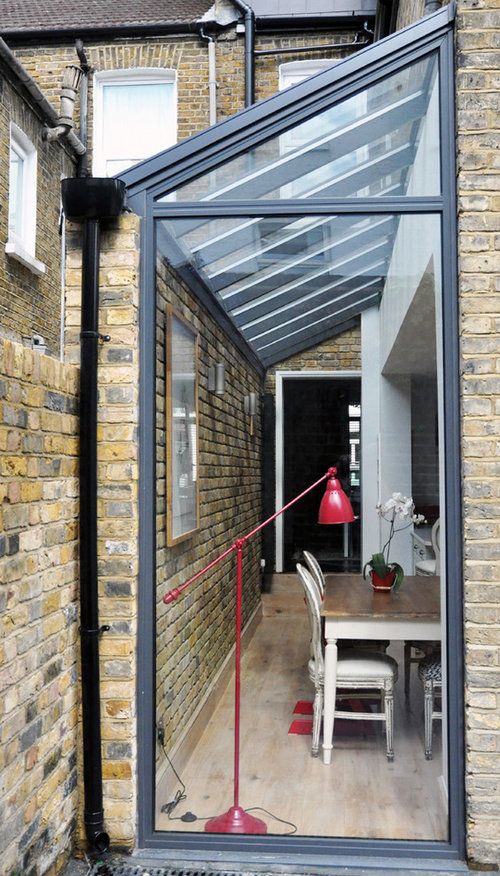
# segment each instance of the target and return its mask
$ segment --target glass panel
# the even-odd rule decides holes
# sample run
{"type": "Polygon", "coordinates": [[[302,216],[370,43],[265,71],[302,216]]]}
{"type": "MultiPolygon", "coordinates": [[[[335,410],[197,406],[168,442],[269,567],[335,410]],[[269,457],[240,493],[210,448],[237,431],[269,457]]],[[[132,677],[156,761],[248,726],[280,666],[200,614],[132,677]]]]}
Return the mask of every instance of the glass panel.
{"type": "Polygon", "coordinates": [[[24,170],[24,159],[11,145],[10,152],[9,175],[9,206],[8,225],[9,235],[15,234],[19,237],[22,236],[23,210],[23,192],[24,170]]]}
{"type": "Polygon", "coordinates": [[[311,216],[295,218],[263,217],[201,222],[197,220],[163,220],[159,223],[160,235],[166,231],[177,239],[177,249],[169,256],[174,267],[190,263],[202,281],[219,299],[247,339],[265,359],[289,338],[291,343],[308,331],[325,331],[335,320],[347,318],[378,302],[385,280],[396,227],[393,216],[345,216],[311,216]]]}
{"type": "Polygon", "coordinates": [[[119,173],[137,162],[158,152],[172,144],[176,140],[172,136],[172,120],[174,116],[174,83],[137,83],[135,84],[104,84],[103,89],[103,153],[106,157],[106,173],[110,175],[119,173]]]}
{"type": "MultiPolygon", "coordinates": [[[[272,472],[275,443],[262,440],[259,419],[246,435],[243,396],[254,389],[252,371],[190,291],[193,276],[216,294],[264,360],[273,364],[259,390],[275,398],[283,428],[283,454],[275,471],[278,479],[284,459],[283,501],[294,497],[333,463],[358,517],[356,524],[320,528],[316,521],[322,486],[285,512],[282,541],[286,577],[272,574],[271,592],[261,593],[258,562],[252,566],[251,545],[260,560],[260,542],[250,540],[245,558],[243,608],[249,609],[252,594],[259,593],[264,610],[255,617],[243,650],[240,803],[266,822],[269,834],[285,834],[295,826],[297,836],[442,841],[448,840],[447,792],[445,579],[446,565],[440,548],[447,504],[444,489],[440,218],[434,215],[343,215],[158,221],[156,260],[157,354],[156,375],[157,423],[156,660],[156,719],[162,743],[156,748],[155,827],[161,831],[203,832],[207,819],[225,812],[232,803],[233,721],[234,563],[210,569],[172,605],[161,602],[166,590],[180,586],[233,542],[231,514],[239,518],[244,536],[242,483],[260,485],[262,470],[272,472]],[[165,541],[165,521],[168,510],[165,360],[165,302],[173,300],[195,319],[199,337],[199,485],[202,514],[198,540],[170,548],[165,541]],[[332,714],[328,707],[317,744],[318,758],[311,758],[314,707],[332,681],[330,660],[318,680],[310,657],[311,628],[296,567],[305,550],[315,552],[326,577],[326,598],[322,609],[329,632],[342,611],[342,640],[339,650],[336,709],[331,762],[327,764],[332,714]],[[388,562],[401,564],[405,576],[399,592],[376,593],[360,573],[365,563],[382,551],[388,562]],[[373,660],[394,680],[394,696],[347,674],[350,658],[358,668],[373,660]],[[410,497],[427,522],[418,527],[403,513],[392,519],[398,501],[393,494],[410,497]],[[208,369],[221,360],[226,364],[226,392],[220,397],[209,391],[208,369]],[[281,370],[283,393],[276,395],[276,370],[281,370]]],[[[318,664],[325,667],[321,634],[318,664]]]]}
{"type": "Polygon", "coordinates": [[[211,200],[352,197],[364,197],[386,195],[436,195],[440,192],[437,56],[433,54],[355,94],[202,176],[167,196],[163,200],[211,200]]]}

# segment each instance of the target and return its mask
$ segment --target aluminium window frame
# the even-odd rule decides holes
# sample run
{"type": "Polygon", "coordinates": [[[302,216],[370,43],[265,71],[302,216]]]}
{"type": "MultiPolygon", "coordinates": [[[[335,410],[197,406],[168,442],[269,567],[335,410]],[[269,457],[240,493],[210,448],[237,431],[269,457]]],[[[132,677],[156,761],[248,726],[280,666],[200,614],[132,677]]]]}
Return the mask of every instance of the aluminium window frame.
{"type": "MultiPolygon", "coordinates": [[[[447,866],[465,872],[465,844],[464,737],[462,535],[460,479],[460,418],[454,117],[453,6],[449,6],[370,48],[371,64],[366,63],[366,49],[336,65],[318,82],[316,76],[253,107],[121,175],[127,183],[130,205],[142,218],[140,328],[142,341],[140,348],[140,517],[139,651],[137,709],[141,769],[138,774],[139,846],[165,861],[188,857],[191,862],[213,860],[239,866],[246,864],[329,867],[335,866],[415,867],[415,858],[430,869],[447,866]],[[448,594],[446,606],[449,698],[448,705],[449,841],[433,841],[229,835],[164,832],[155,830],[154,815],[155,761],[155,610],[155,416],[155,271],[157,219],[210,216],[325,215],[336,213],[367,214],[433,214],[440,215],[442,242],[444,413],[446,428],[444,438],[445,480],[448,517],[446,531],[448,594]],[[435,49],[439,54],[442,197],[384,197],[311,201],[249,202],[157,202],[157,198],[241,152],[315,113],[332,101],[332,85],[335,89],[335,102],[380,78],[380,71],[397,70],[435,49]]],[[[208,293],[193,288],[193,292],[216,313],[216,304],[203,299],[208,293]]]]}

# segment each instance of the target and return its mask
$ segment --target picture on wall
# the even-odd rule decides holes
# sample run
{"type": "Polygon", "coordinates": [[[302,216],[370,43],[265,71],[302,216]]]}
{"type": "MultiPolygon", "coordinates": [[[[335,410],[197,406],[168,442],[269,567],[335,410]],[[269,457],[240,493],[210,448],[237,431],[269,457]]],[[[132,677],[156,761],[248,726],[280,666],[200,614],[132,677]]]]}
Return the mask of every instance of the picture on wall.
{"type": "Polygon", "coordinates": [[[166,353],[166,397],[167,473],[167,544],[171,546],[191,536],[199,527],[198,472],[198,334],[183,317],[168,307],[167,312],[166,353]]]}

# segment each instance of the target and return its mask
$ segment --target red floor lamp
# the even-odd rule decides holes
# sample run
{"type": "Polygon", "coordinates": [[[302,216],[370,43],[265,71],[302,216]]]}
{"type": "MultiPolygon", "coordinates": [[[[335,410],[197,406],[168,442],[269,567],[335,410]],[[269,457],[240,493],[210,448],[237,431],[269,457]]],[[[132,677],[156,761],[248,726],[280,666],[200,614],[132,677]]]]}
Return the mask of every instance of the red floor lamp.
{"type": "Polygon", "coordinates": [[[205,828],[205,832],[249,834],[263,834],[267,832],[267,826],[264,821],[251,815],[239,805],[240,731],[241,667],[242,592],[243,588],[243,548],[247,541],[322,482],[328,480],[327,486],[320,505],[318,523],[323,524],[341,524],[354,522],[355,518],[350,502],[337,478],[337,470],[332,467],[320,478],[266,520],[251,531],[237,540],[226,550],[182,585],[167,592],[163,598],[165,605],[174,602],[188,586],[232,553],[236,553],[236,602],[235,625],[235,688],[234,711],[234,772],[233,777],[234,799],[233,804],[228,811],[207,821],[205,828]]]}

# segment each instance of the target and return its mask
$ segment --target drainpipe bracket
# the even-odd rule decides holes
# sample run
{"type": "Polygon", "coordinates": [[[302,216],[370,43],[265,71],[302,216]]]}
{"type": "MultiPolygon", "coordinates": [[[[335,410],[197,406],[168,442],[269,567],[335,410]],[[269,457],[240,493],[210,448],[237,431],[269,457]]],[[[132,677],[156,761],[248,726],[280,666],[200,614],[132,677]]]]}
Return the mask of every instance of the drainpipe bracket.
{"type": "Polygon", "coordinates": [[[97,628],[92,629],[88,628],[79,627],[79,631],[81,636],[99,636],[106,632],[107,632],[111,629],[110,625],[105,624],[97,628]]]}

